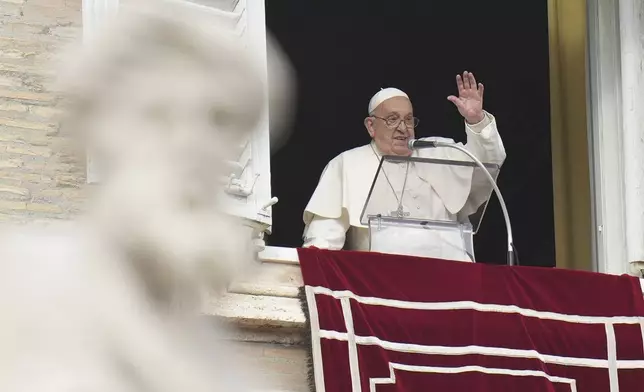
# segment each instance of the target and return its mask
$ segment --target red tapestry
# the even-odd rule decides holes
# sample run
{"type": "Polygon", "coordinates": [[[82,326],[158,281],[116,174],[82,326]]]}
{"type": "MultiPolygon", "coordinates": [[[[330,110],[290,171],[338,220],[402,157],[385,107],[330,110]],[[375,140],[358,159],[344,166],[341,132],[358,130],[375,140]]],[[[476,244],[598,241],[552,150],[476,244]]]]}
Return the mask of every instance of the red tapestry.
{"type": "Polygon", "coordinates": [[[305,308],[310,326],[314,385],[317,392],[461,391],[470,392],[495,392],[508,391],[531,392],[644,392],[644,300],[638,279],[627,276],[616,276],[556,269],[497,266],[372,253],[299,249],[299,256],[304,280],[305,308]]]}

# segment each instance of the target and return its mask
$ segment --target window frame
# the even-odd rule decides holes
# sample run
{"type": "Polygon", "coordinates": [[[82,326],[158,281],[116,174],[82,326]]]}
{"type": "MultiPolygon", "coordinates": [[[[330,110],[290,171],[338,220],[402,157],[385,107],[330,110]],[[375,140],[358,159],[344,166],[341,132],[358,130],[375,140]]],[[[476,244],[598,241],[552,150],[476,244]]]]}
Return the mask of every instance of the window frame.
{"type": "Polygon", "coordinates": [[[630,264],[639,260],[644,262],[644,191],[639,187],[638,178],[644,177],[644,151],[637,151],[638,140],[644,137],[644,121],[643,107],[644,103],[644,76],[639,68],[638,59],[644,56],[644,49],[639,43],[638,31],[643,27],[644,19],[638,19],[633,0],[588,0],[588,65],[589,149],[591,160],[593,203],[593,232],[595,271],[614,274],[635,273],[641,275],[640,268],[630,264]]]}

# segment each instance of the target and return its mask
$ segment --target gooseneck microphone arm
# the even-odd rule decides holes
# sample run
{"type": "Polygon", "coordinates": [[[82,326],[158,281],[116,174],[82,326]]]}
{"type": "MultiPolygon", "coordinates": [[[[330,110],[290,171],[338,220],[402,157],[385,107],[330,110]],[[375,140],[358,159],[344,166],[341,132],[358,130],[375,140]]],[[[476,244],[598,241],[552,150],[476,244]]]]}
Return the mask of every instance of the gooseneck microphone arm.
{"type": "Polygon", "coordinates": [[[464,153],[468,156],[483,170],[492,186],[499,200],[503,214],[505,222],[507,234],[507,264],[513,267],[516,263],[515,247],[514,247],[511,224],[506,204],[496,182],[483,163],[475,156],[463,146],[452,143],[447,143],[439,141],[432,141],[411,139],[408,143],[409,149],[433,148],[442,147],[452,148],[460,151],[464,153]]]}

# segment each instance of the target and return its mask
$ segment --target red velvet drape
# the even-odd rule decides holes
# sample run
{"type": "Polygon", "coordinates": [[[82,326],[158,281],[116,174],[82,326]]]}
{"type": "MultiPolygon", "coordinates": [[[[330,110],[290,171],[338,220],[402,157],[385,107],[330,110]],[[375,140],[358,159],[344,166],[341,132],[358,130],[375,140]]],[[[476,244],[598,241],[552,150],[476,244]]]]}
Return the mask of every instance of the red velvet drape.
{"type": "Polygon", "coordinates": [[[479,392],[520,391],[644,392],[644,302],[638,278],[543,268],[494,266],[373,253],[298,249],[307,295],[314,367],[318,375],[317,390],[321,391],[322,381],[326,392],[347,391],[456,391],[479,392]]]}

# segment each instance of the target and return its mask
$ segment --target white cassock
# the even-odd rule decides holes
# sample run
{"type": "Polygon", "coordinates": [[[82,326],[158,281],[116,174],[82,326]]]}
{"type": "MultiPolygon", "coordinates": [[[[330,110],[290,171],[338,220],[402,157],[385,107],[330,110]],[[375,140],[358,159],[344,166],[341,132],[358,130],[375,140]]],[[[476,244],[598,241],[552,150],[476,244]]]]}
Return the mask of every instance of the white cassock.
{"type": "MultiPolygon", "coordinates": [[[[370,250],[369,228],[361,223],[361,215],[380,162],[381,155],[374,142],[343,152],[330,161],[322,173],[320,180],[303,214],[305,226],[303,247],[315,247],[325,249],[370,250]]],[[[474,210],[487,200],[492,188],[480,172],[476,176],[473,167],[457,167],[445,165],[428,165],[403,163],[383,165],[387,181],[378,180],[372,198],[378,196],[388,208],[381,212],[390,211],[399,199],[405,200],[403,207],[413,217],[437,221],[456,221],[458,214],[472,204],[474,210]],[[408,192],[404,199],[399,192],[406,178],[404,189],[408,192]]],[[[506,153],[493,116],[486,112],[484,121],[473,125],[465,124],[467,139],[465,147],[482,162],[501,165],[505,159],[506,153]]],[[[430,256],[437,258],[466,261],[471,260],[454,241],[434,232],[430,238],[431,248],[428,255],[426,246],[420,255],[412,247],[404,251],[390,252],[395,253],[430,256]]],[[[471,162],[470,158],[458,150],[444,147],[416,150],[411,155],[415,157],[471,162]]],[[[415,242],[427,242],[427,235],[423,238],[400,238],[411,244],[415,242]]],[[[432,137],[420,140],[436,140],[453,143],[452,139],[432,137]]]]}

